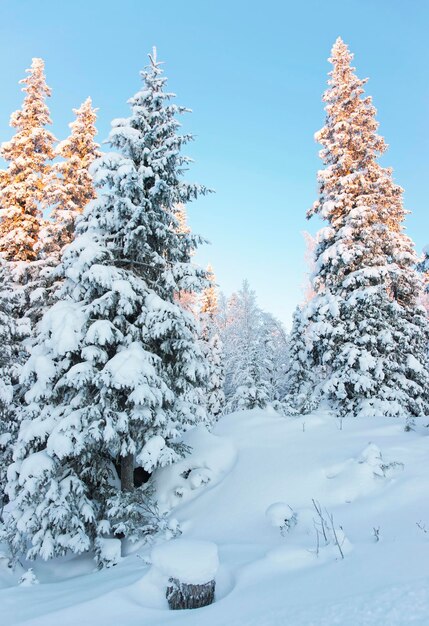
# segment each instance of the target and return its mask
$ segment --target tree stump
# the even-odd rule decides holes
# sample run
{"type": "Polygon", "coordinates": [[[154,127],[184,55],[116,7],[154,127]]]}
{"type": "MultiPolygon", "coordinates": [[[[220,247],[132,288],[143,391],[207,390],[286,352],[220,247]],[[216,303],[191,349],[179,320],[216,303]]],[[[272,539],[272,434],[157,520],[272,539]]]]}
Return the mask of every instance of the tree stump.
{"type": "Polygon", "coordinates": [[[177,578],[170,578],[166,593],[166,597],[171,610],[190,609],[195,609],[210,605],[214,602],[215,586],[215,579],[203,584],[189,584],[180,582],[177,578]]]}
{"type": "Polygon", "coordinates": [[[203,607],[214,603],[216,574],[219,566],[218,551],[217,545],[212,542],[179,538],[156,545],[152,550],[151,555],[152,567],[159,577],[165,581],[166,597],[170,609],[174,610],[183,609],[194,609],[203,607]]]}

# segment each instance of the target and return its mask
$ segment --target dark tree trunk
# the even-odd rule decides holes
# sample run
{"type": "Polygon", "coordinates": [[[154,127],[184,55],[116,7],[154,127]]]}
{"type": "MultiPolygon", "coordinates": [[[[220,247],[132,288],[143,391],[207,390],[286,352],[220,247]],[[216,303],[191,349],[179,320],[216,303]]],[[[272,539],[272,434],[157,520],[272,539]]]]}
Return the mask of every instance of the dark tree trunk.
{"type": "Polygon", "coordinates": [[[174,610],[183,609],[194,609],[203,607],[212,604],[214,600],[215,588],[215,581],[213,580],[206,583],[197,585],[181,583],[178,579],[170,578],[167,589],[166,596],[170,609],[174,610]]]}
{"type": "Polygon", "coordinates": [[[128,492],[133,491],[134,487],[134,458],[133,454],[129,454],[126,456],[120,458],[121,465],[120,467],[121,491],[128,492]]]}

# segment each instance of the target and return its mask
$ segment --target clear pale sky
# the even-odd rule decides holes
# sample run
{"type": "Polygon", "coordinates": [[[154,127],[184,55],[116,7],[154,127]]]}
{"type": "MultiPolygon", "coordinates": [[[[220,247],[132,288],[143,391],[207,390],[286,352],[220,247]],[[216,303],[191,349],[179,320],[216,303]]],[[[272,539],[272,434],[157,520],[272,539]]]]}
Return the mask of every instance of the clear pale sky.
{"type": "Polygon", "coordinates": [[[405,199],[408,210],[407,230],[419,252],[429,240],[429,200],[427,190],[429,179],[429,0],[336,0],[312,1],[176,0],[0,0],[0,140],[6,140],[13,134],[8,125],[10,113],[21,105],[22,95],[17,84],[34,56],[45,59],[48,84],[54,89],[49,104],[57,138],[66,137],[72,112],[89,94],[99,109],[99,141],[106,139],[112,118],[128,115],[126,100],[140,88],[139,70],[147,63],[147,54],[155,44],[171,89],[178,95],[176,101],[193,109],[183,125],[197,135],[187,151],[196,161],[188,177],[215,189],[217,193],[188,206],[190,226],[211,241],[196,257],[201,264],[212,263],[221,287],[228,295],[247,277],[257,293],[260,305],[289,325],[294,307],[301,301],[305,270],[303,230],[315,232],[321,224],[305,221],[305,212],[316,198],[316,171],[321,165],[313,135],[323,124],[324,114],[321,99],[330,65],[326,61],[335,38],[340,34],[354,53],[358,76],[371,78],[366,88],[377,108],[380,132],[391,146],[382,163],[393,166],[396,181],[405,188],[405,199]]]}

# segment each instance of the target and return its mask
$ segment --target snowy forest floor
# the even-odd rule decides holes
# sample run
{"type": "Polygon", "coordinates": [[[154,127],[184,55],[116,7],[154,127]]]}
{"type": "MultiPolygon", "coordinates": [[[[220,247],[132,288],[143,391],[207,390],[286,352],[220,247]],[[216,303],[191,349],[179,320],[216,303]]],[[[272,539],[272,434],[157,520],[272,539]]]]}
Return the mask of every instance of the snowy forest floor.
{"type": "Polygon", "coordinates": [[[161,505],[172,508],[172,516],[179,520],[184,538],[208,540],[218,545],[220,561],[214,605],[191,611],[168,611],[164,589],[157,584],[157,575],[141,557],[150,556],[150,547],[135,547],[113,568],[94,573],[94,563],[88,556],[25,565],[33,568],[41,584],[25,587],[16,585],[22,572],[11,573],[0,561],[0,622],[5,626],[20,624],[36,626],[132,626],[168,624],[194,626],[253,626],[283,625],[300,626],[429,625],[429,430],[425,427],[429,419],[419,421],[414,432],[404,433],[402,420],[386,419],[345,419],[342,424],[326,411],[299,418],[283,418],[272,413],[255,410],[225,416],[211,434],[199,428],[187,434],[194,451],[185,461],[157,472],[158,488],[164,495],[161,505]],[[315,554],[317,515],[311,499],[321,503],[326,521],[332,513],[345,559],[332,541],[327,546],[321,536],[319,554],[315,554]],[[275,501],[289,504],[297,514],[297,524],[282,536],[264,513],[275,501]]]}

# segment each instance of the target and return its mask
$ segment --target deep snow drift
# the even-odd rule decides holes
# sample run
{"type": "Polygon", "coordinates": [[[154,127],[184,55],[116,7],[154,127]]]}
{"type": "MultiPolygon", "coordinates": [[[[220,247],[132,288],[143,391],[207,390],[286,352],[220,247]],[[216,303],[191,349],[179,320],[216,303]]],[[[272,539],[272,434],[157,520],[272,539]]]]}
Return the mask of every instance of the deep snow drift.
{"type": "MultiPolygon", "coordinates": [[[[157,553],[153,546],[132,547],[116,567],[95,573],[93,560],[83,557],[25,564],[22,571],[10,572],[0,557],[0,623],[5,626],[23,624],[42,626],[133,626],[166,624],[203,626],[240,625],[343,626],[429,624],[429,431],[425,427],[429,419],[419,421],[415,432],[404,433],[401,420],[383,418],[338,420],[323,412],[301,418],[283,418],[272,413],[254,410],[225,416],[210,435],[199,427],[186,435],[194,451],[188,458],[157,473],[158,488],[165,494],[160,503],[180,524],[183,540],[213,542],[217,548],[219,559],[215,604],[195,611],[168,611],[165,596],[165,578],[161,575],[157,553]],[[22,585],[16,585],[27,567],[32,567],[39,584],[32,584],[31,572],[22,585]],[[150,562],[152,550],[157,558],[150,562]]],[[[196,570],[191,563],[186,570],[196,570]]]]}

